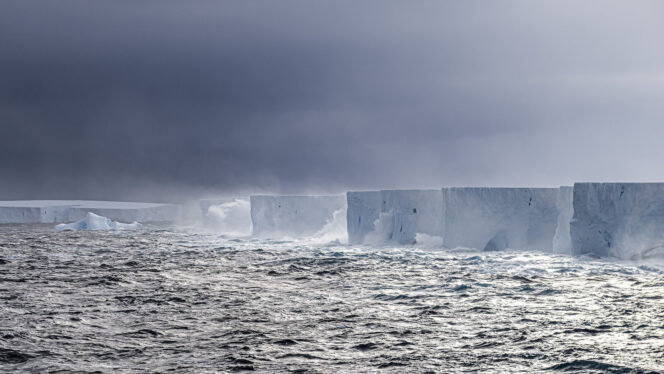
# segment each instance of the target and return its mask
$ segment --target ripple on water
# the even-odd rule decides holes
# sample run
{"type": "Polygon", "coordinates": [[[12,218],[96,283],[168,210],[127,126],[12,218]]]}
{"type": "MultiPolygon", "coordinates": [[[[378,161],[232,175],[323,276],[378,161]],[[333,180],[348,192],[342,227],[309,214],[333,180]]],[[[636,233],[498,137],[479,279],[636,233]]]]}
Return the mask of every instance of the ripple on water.
{"type": "Polygon", "coordinates": [[[0,372],[94,371],[112,373],[141,369],[159,372],[373,372],[542,372],[647,373],[663,371],[664,331],[660,319],[663,281],[661,264],[645,261],[635,263],[516,252],[481,253],[466,249],[432,251],[415,248],[372,248],[279,241],[248,240],[181,232],[160,227],[132,233],[58,232],[43,226],[1,226],[0,239],[0,372]]]}

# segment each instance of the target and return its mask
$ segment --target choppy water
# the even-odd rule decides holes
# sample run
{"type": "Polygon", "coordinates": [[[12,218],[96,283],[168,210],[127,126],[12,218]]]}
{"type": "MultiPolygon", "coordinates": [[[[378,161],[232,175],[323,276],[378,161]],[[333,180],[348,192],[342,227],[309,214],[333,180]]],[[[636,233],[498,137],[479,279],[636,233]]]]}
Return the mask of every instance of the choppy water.
{"type": "Polygon", "coordinates": [[[517,252],[490,253],[409,248],[366,248],[305,243],[230,240],[215,236],[156,229],[125,233],[91,232],[55,232],[51,226],[0,226],[0,370],[7,372],[227,372],[244,371],[314,373],[361,372],[508,372],[512,373],[555,372],[639,373],[664,371],[664,277],[660,266],[517,252]]]}

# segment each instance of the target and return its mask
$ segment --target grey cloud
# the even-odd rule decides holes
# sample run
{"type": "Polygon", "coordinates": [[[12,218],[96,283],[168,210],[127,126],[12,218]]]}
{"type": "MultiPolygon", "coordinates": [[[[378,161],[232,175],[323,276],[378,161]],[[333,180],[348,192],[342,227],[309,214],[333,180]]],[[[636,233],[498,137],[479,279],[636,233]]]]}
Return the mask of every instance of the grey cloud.
{"type": "Polygon", "coordinates": [[[339,2],[123,1],[103,2],[69,1],[48,3],[5,1],[0,6],[0,198],[107,198],[175,200],[187,195],[265,191],[296,193],[309,191],[337,192],[352,188],[431,187],[446,185],[557,185],[579,180],[659,180],[657,161],[664,155],[654,140],[662,137],[664,82],[664,40],[663,5],[659,2],[586,2],[476,1],[403,3],[389,1],[339,2]]]}

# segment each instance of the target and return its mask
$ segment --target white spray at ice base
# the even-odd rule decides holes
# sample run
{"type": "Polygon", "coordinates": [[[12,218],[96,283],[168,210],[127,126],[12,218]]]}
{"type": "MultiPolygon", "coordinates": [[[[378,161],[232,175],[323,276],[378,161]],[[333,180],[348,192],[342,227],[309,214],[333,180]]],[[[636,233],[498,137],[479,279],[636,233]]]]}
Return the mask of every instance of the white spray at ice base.
{"type": "Polygon", "coordinates": [[[347,242],[346,219],[346,199],[344,195],[299,196],[291,195],[253,195],[250,199],[252,224],[253,228],[252,233],[254,237],[266,239],[289,240],[297,239],[312,242],[332,242],[343,243],[347,242]]]}
{"type": "Polygon", "coordinates": [[[225,235],[242,237],[251,235],[252,231],[252,225],[250,207],[250,202],[246,199],[232,199],[234,200],[218,204],[209,206],[204,219],[204,224],[205,228],[214,230],[225,235]]]}
{"type": "Polygon", "coordinates": [[[111,219],[94,214],[95,213],[88,212],[82,220],[67,224],[60,224],[55,226],[56,230],[61,231],[93,230],[97,231],[104,230],[138,230],[142,228],[142,226],[139,222],[127,223],[129,224],[112,221],[111,219]]]}
{"type": "Polygon", "coordinates": [[[251,200],[237,198],[222,203],[209,205],[204,213],[203,227],[206,232],[212,232],[231,237],[247,237],[253,234],[257,237],[268,238],[276,240],[298,240],[313,243],[347,243],[346,216],[345,203],[340,206],[325,204],[325,209],[317,208],[315,203],[311,204],[312,201],[321,201],[321,199],[309,198],[302,201],[288,197],[284,200],[276,197],[270,199],[264,196],[259,199],[254,199],[254,214],[261,217],[253,220],[260,219],[264,231],[255,233],[252,220],[251,200]],[[301,215],[296,212],[306,212],[312,210],[319,214],[319,217],[313,217],[309,214],[301,215]],[[298,235],[297,232],[306,224],[306,235],[298,235]],[[339,208],[335,210],[328,209],[328,205],[339,208]],[[293,201],[298,206],[293,210],[293,201]],[[310,205],[306,206],[307,201],[310,205]]]}

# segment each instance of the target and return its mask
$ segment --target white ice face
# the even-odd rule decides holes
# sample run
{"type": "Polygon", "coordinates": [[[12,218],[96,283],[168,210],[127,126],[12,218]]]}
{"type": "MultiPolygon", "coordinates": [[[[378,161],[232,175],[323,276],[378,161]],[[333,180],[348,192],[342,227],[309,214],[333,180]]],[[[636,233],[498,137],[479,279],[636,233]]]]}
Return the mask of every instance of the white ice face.
{"type": "Polygon", "coordinates": [[[417,234],[423,234],[431,236],[442,236],[443,224],[443,196],[441,190],[386,190],[381,192],[384,203],[383,210],[392,212],[394,217],[393,229],[391,239],[394,242],[400,244],[416,244],[416,240],[417,234]]]}
{"type": "Polygon", "coordinates": [[[444,245],[449,248],[462,247],[489,250],[515,249],[520,250],[534,250],[551,252],[559,215],[557,206],[558,188],[468,188],[454,187],[442,189],[445,208],[444,227],[444,245]]]}
{"type": "Polygon", "coordinates": [[[553,242],[553,252],[559,254],[571,254],[572,250],[571,248],[570,225],[573,215],[573,187],[569,186],[563,186],[559,189],[557,202],[558,212],[558,221],[553,242]]]}
{"type": "MultiPolygon", "coordinates": [[[[379,218],[381,211],[381,195],[380,191],[360,191],[358,192],[352,191],[346,193],[347,201],[347,220],[348,242],[351,244],[363,244],[367,235],[376,230],[376,222],[379,218]]],[[[391,228],[388,230],[391,232],[391,228]]]]}
{"type": "Polygon", "coordinates": [[[253,228],[253,235],[260,237],[280,238],[287,237],[309,237],[317,234],[329,223],[334,220],[334,213],[340,210],[344,210],[346,206],[344,195],[324,196],[275,196],[259,195],[250,197],[251,207],[251,217],[253,228]]]}
{"type": "Polygon", "coordinates": [[[90,212],[89,211],[82,220],[67,224],[60,224],[55,227],[57,231],[80,230],[137,230],[142,228],[141,224],[137,222],[127,224],[113,221],[106,217],[103,217],[90,212]]]}
{"type": "Polygon", "coordinates": [[[126,221],[153,222],[175,222],[181,217],[181,206],[172,204],[162,204],[127,202],[70,200],[27,200],[25,201],[0,201],[0,223],[49,223],[68,222],[85,218],[86,214],[90,212],[107,217],[113,220],[126,221]]]}
{"type": "MultiPolygon", "coordinates": [[[[445,188],[441,190],[392,190],[357,192],[348,192],[348,234],[350,244],[416,244],[420,242],[435,242],[451,248],[464,247],[485,250],[522,249],[551,252],[560,214],[558,188],[445,188]],[[426,238],[433,238],[438,238],[433,241],[426,238]]],[[[569,223],[569,218],[562,216],[561,220],[569,223]]],[[[560,203],[561,207],[566,207],[564,198],[560,203]]],[[[561,241],[566,234],[561,232],[561,241]]]]}
{"type": "Polygon", "coordinates": [[[576,183],[573,196],[574,216],[570,228],[573,254],[591,254],[601,256],[611,256],[623,259],[639,259],[662,253],[664,248],[664,183],[576,183]]]}
{"type": "Polygon", "coordinates": [[[348,208],[348,229],[349,243],[354,244],[416,244],[418,233],[421,238],[427,237],[422,235],[441,237],[442,233],[443,206],[441,190],[385,190],[379,191],[347,192],[348,208]]]}

